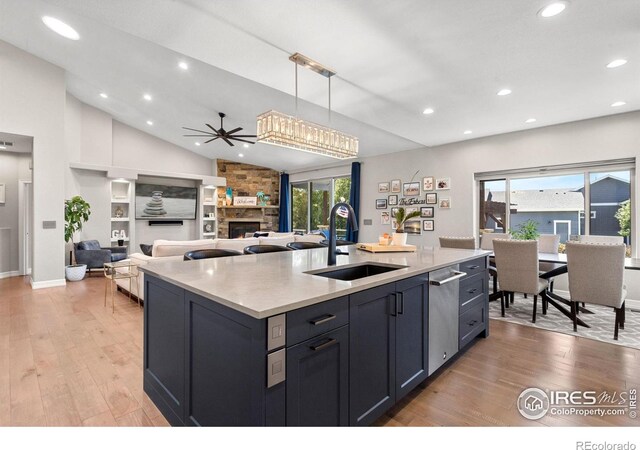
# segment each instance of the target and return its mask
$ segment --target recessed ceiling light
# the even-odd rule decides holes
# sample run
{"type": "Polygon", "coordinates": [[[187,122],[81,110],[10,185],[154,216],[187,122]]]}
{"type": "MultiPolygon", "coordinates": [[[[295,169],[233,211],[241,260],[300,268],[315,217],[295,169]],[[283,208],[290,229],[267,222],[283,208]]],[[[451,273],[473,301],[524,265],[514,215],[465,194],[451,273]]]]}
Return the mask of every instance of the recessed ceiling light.
{"type": "Polygon", "coordinates": [[[626,105],[626,102],[622,101],[617,101],[611,104],[612,107],[617,107],[626,105]]]}
{"type": "Polygon", "coordinates": [[[538,14],[542,17],[547,18],[555,16],[561,13],[565,10],[567,6],[567,2],[563,1],[555,2],[548,5],[541,9],[538,14]]]}
{"type": "Polygon", "coordinates": [[[179,61],[178,67],[183,70],[188,70],[188,66],[189,67],[187,63],[183,61],[181,61],[180,63],[179,61]]]}
{"type": "Polygon", "coordinates": [[[606,68],[616,68],[626,64],[627,62],[627,60],[623,59],[616,59],[607,64],[606,68]]]}
{"type": "Polygon", "coordinates": [[[502,89],[496,94],[499,96],[505,96],[510,94],[513,92],[509,89],[505,88],[506,89],[502,89]]]}
{"type": "Polygon", "coordinates": [[[426,108],[423,112],[423,114],[427,115],[432,114],[434,113],[434,109],[432,108],[426,108]]]}
{"type": "Polygon", "coordinates": [[[243,158],[244,156],[244,154],[240,153],[239,152],[238,157],[243,158]]]}
{"type": "Polygon", "coordinates": [[[195,142],[195,146],[199,146],[202,144],[199,142],[195,142]]]}
{"type": "Polygon", "coordinates": [[[537,119],[533,118],[530,118],[526,120],[525,123],[532,123],[536,122],[537,119]]]}
{"type": "Polygon", "coordinates": [[[465,130],[464,133],[466,135],[472,134],[472,130],[465,130]]]}
{"type": "Polygon", "coordinates": [[[50,29],[56,33],[66,38],[73,40],[79,40],[80,37],[77,31],[70,26],[60,20],[53,17],[47,16],[43,16],[42,19],[43,23],[50,29]]]}
{"type": "Polygon", "coordinates": [[[0,145],[0,150],[6,150],[6,146],[2,145],[0,145]]]}
{"type": "Polygon", "coordinates": [[[101,95],[99,96],[105,99],[109,97],[108,96],[107,94],[103,92],[103,93],[98,94],[101,95]]]}
{"type": "Polygon", "coordinates": [[[147,120],[146,123],[150,126],[152,126],[153,125],[153,121],[149,120],[147,120]]]}
{"type": "Polygon", "coordinates": [[[152,96],[149,94],[144,94],[143,96],[144,100],[149,101],[153,100],[152,99],[152,96]]]}
{"type": "Polygon", "coordinates": [[[247,143],[246,142],[243,146],[245,147],[243,148],[249,148],[249,144],[247,143]]]}

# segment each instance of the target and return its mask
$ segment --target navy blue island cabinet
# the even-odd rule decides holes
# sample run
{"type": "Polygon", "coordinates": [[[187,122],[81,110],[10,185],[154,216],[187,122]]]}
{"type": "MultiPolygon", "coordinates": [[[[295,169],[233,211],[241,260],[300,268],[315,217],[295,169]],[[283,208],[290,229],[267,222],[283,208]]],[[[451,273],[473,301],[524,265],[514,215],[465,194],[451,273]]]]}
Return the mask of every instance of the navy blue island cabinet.
{"type": "MultiPolygon", "coordinates": [[[[333,299],[264,319],[258,319],[174,285],[150,274],[145,274],[144,343],[144,390],[172,426],[350,426],[371,424],[405,395],[427,378],[428,346],[429,274],[424,274],[333,299]]],[[[474,335],[487,335],[487,330],[474,325],[473,333],[465,337],[465,343],[474,335]]]]}

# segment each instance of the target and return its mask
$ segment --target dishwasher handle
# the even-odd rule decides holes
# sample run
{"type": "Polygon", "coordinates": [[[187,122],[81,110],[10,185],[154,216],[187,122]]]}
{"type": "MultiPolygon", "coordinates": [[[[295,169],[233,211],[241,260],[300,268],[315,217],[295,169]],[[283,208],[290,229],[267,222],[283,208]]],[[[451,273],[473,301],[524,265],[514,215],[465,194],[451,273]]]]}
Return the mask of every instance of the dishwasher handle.
{"type": "Polygon", "coordinates": [[[430,280],[430,285],[439,286],[441,286],[462,278],[466,276],[467,274],[468,273],[457,271],[453,271],[453,275],[447,278],[440,280],[430,280]]]}

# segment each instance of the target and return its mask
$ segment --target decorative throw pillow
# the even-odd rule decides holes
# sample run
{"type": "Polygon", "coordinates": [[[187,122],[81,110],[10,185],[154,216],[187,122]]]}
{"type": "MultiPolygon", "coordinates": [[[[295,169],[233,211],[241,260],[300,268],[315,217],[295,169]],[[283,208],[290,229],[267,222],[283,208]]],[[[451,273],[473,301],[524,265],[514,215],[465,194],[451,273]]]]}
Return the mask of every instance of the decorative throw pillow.
{"type": "Polygon", "coordinates": [[[140,244],[140,248],[143,254],[147,256],[152,256],[152,253],[153,245],[145,244],[140,244]]]}
{"type": "Polygon", "coordinates": [[[253,237],[267,237],[269,234],[269,232],[254,232],[253,237]]]}

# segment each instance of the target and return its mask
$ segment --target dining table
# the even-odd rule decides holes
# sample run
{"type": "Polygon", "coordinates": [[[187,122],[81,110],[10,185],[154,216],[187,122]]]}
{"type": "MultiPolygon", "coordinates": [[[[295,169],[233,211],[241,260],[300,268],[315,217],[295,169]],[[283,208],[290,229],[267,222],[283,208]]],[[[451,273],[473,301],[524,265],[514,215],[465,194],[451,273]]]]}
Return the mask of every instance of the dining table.
{"type": "MultiPolygon", "coordinates": [[[[539,253],[538,258],[540,263],[547,263],[544,266],[544,272],[540,273],[539,277],[545,279],[551,279],[563,274],[568,273],[567,256],[565,253],[539,253]]],[[[547,291],[547,302],[554,307],[568,318],[572,317],[570,309],[571,301],[564,298],[552,291],[547,291]]],[[[625,269],[630,270],[640,270],[640,258],[625,258],[625,269]]],[[[500,291],[496,289],[489,297],[490,301],[498,299],[501,295],[500,291]]],[[[578,306],[578,311],[587,314],[593,314],[593,312],[582,306],[578,306]]],[[[588,324],[578,317],[577,321],[578,325],[585,327],[590,328],[588,324]]],[[[495,268],[494,255],[492,252],[489,256],[491,264],[495,268]]]]}

